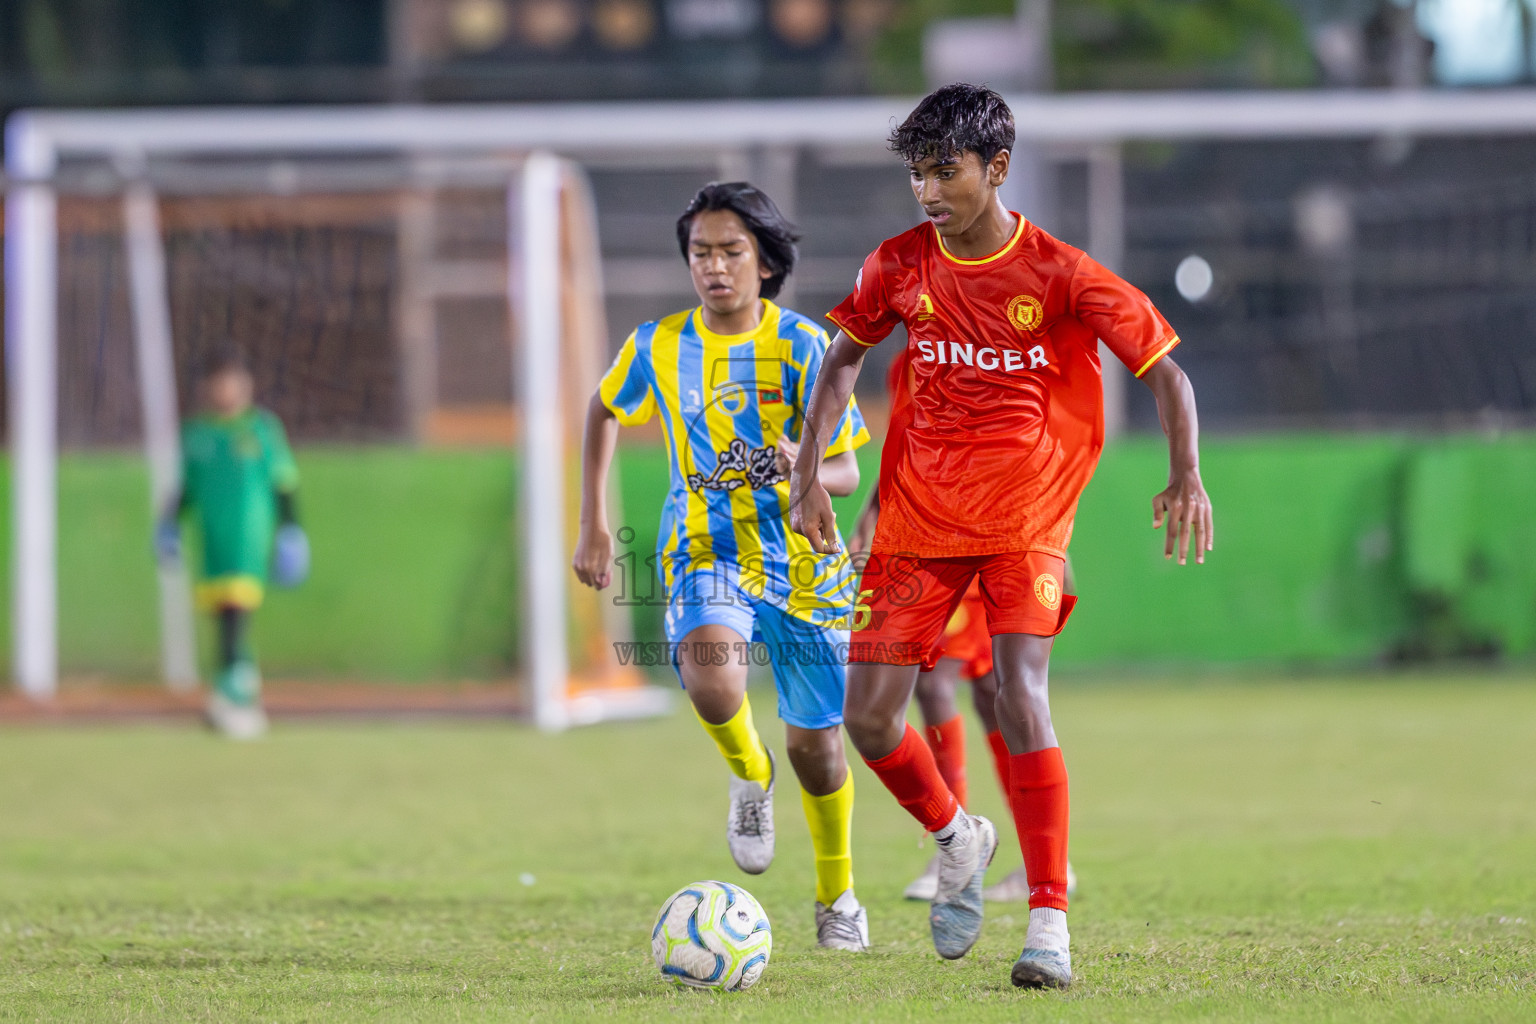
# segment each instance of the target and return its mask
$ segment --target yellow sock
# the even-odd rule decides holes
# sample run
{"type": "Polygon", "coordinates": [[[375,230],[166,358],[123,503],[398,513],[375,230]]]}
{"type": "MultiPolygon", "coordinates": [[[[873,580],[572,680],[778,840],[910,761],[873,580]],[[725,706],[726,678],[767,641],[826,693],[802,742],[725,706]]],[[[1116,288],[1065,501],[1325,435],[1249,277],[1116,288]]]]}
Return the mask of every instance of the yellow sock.
{"type": "Polygon", "coordinates": [[[749,701],[744,694],[741,707],[731,719],[721,724],[712,724],[699,717],[701,724],[714,741],[734,774],[739,778],[757,782],[766,789],[771,779],[771,766],[766,749],[754,724],[749,701]]]}
{"type": "Polygon", "coordinates": [[[851,821],[854,799],[854,785],[851,771],[842,787],[828,795],[814,796],[801,789],[802,802],[808,824],[815,857],[817,901],[829,906],[844,892],[852,888],[851,847],[851,821]]]}

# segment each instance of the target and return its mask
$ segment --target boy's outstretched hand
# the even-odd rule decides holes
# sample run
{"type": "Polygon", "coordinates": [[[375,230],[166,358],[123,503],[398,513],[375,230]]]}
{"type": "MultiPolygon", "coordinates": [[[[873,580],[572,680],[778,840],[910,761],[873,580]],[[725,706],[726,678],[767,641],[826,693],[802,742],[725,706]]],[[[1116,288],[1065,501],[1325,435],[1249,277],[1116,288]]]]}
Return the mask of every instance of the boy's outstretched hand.
{"type": "Polygon", "coordinates": [[[181,557],[181,537],[179,525],[175,519],[167,517],[159,521],[156,525],[153,538],[153,547],[157,559],[162,565],[173,566],[179,564],[181,557]]]}
{"type": "Polygon", "coordinates": [[[286,588],[296,587],[307,579],[310,569],[310,546],[304,530],[296,523],[289,522],[280,527],[275,536],[273,550],[273,577],[278,586],[286,588]]]}
{"type": "Polygon", "coordinates": [[[791,498],[792,504],[790,516],[791,528],[807,538],[813,550],[820,554],[835,554],[841,550],[838,544],[835,516],[829,494],[816,477],[812,476],[809,481],[799,471],[791,474],[791,498]]]}
{"type": "Polygon", "coordinates": [[[800,447],[799,443],[790,439],[786,436],[781,436],[776,445],[776,465],[781,475],[787,477],[791,475],[794,464],[798,457],[800,447]]]}
{"type": "Polygon", "coordinates": [[[1160,529],[1166,521],[1165,558],[1172,558],[1177,550],[1179,565],[1186,564],[1192,546],[1196,563],[1204,563],[1206,552],[1213,550],[1214,534],[1212,505],[1196,469],[1174,474],[1168,487],[1153,498],[1153,529],[1160,529]]]}
{"type": "Polygon", "coordinates": [[[582,525],[572,563],[573,569],[581,583],[599,590],[606,588],[611,583],[611,566],[613,561],[614,547],[613,536],[605,527],[582,525]]]}

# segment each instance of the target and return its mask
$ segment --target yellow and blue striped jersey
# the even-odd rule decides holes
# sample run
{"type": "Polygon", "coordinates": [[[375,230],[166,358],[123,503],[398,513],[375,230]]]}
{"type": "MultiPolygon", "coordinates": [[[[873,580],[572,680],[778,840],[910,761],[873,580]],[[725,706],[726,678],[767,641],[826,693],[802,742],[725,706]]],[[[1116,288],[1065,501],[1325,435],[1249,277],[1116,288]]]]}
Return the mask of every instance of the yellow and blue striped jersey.
{"type": "MultiPolygon", "coordinates": [[[[628,338],[599,386],[601,399],[623,425],[636,425],[659,415],[669,448],[671,484],[657,544],[658,566],[669,594],[680,576],[725,562],[738,568],[742,589],[808,623],[831,626],[851,614],[856,580],[845,553],[819,556],[788,523],[791,500],[788,477],[779,471],[775,447],[782,436],[799,441],[806,407],[829,343],[826,333],[809,319],[764,299],[760,325],[751,332],[726,336],[708,330],[699,307],[641,325],[628,338]]],[[[829,456],[852,451],[870,439],[857,404],[851,400],[825,452],[829,456]]]]}

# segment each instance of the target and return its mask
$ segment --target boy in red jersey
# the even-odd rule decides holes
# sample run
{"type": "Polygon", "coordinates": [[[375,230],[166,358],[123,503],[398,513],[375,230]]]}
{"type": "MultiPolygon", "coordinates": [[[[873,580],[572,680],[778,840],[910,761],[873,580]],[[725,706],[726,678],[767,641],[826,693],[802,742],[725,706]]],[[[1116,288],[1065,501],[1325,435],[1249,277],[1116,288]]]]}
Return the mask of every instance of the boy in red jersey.
{"type": "Polygon", "coordinates": [[[880,475],[882,511],[861,586],[867,610],[851,642],[844,718],[849,737],[876,775],[935,837],[942,863],[929,919],[935,947],[946,959],[962,957],[980,936],[984,872],[997,848],[992,823],[961,811],[925,744],[904,718],[918,668],[974,578],[979,576],[998,677],[997,719],[1009,752],[1009,798],[1030,883],[1030,919],[1024,948],[1011,973],[1015,985],[1065,987],[1071,979],[1066,892],[1068,781],[1049,712],[1047,675],[1050,649],[1076,601],[1063,592],[1064,560],[1077,504],[1104,444],[1099,340],[1152,389],[1170,448],[1169,486],[1153,498],[1153,527],[1168,526],[1164,556],[1201,562],[1213,543],[1211,506],[1199,476],[1196,411],[1192,386],[1168,355],[1180,339],[1143,293],[1078,251],[1004,208],[996,192],[1007,176],[1014,131],[1012,113],[993,91],[957,83],[927,96],[892,135],[892,149],[904,158],[928,222],[883,244],[866,259],[853,293],[828,316],[840,327],[816,383],[790,488],[799,498],[791,522],[819,552],[836,550],[835,519],[819,478],[820,445],[830,438],[857,378],[865,351],[904,323],[912,352],[912,386],[897,396],[880,475]]]}

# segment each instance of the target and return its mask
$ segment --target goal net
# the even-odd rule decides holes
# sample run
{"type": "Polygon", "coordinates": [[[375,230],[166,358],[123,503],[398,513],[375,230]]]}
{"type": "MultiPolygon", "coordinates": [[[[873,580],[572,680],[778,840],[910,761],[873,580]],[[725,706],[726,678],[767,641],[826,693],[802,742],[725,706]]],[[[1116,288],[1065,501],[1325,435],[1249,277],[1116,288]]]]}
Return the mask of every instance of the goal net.
{"type": "MultiPolygon", "coordinates": [[[[200,379],[215,357],[237,351],[252,371],[256,401],[283,422],[300,463],[299,517],[313,538],[314,574],[301,589],[270,597],[256,617],[256,648],[268,676],[360,684],[515,681],[523,708],[544,729],[661,711],[670,697],[615,654],[633,636],[627,607],[572,584],[568,565],[578,510],[578,455],[586,402],[609,357],[595,214],[586,178],[579,166],[542,153],[288,155],[280,145],[259,155],[121,150],[108,161],[61,162],[51,194],[12,188],[7,229],[14,352],[24,266],[48,260],[25,225],[41,216],[56,223],[54,361],[47,367],[34,350],[13,361],[9,379],[18,520],[56,530],[56,559],[43,565],[35,539],[17,544],[12,639],[17,682],[33,695],[51,693],[61,675],[163,680],[175,690],[198,687],[198,618],[186,569],[151,559],[150,524],[180,491],[179,422],[201,404],[200,379]],[[57,425],[56,448],[23,421],[47,393],[57,425]]],[[[190,566],[198,566],[196,530],[187,530],[190,566]]]]}

